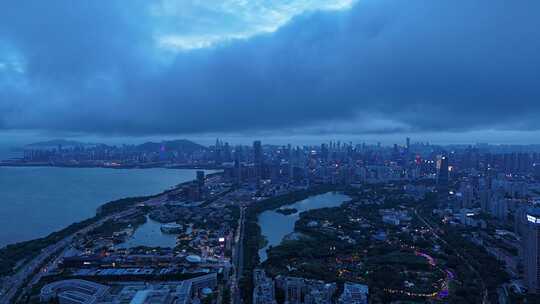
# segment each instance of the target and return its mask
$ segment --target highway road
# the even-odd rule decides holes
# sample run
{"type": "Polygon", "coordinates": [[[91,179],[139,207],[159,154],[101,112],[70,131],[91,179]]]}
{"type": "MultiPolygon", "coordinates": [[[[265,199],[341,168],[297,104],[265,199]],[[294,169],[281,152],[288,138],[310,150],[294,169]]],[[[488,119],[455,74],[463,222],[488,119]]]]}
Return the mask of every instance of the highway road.
{"type": "Polygon", "coordinates": [[[241,207],[240,212],[240,217],[238,225],[238,228],[235,240],[235,246],[233,252],[233,264],[235,269],[233,281],[231,285],[232,293],[231,299],[233,304],[241,304],[243,303],[241,295],[241,291],[239,287],[239,283],[243,272],[243,265],[244,261],[243,254],[243,241],[245,226],[245,207],[241,207]]]}
{"type": "Polygon", "coordinates": [[[101,225],[106,221],[118,217],[122,217],[130,214],[133,211],[131,209],[110,215],[92,224],[43,249],[40,254],[22,266],[20,270],[11,276],[6,278],[2,287],[0,295],[0,304],[9,304],[16,303],[14,300],[18,291],[24,291],[26,288],[28,283],[33,283],[37,282],[36,279],[42,275],[39,270],[44,266],[47,261],[57,258],[70,244],[76,234],[84,234],[101,225]]]}

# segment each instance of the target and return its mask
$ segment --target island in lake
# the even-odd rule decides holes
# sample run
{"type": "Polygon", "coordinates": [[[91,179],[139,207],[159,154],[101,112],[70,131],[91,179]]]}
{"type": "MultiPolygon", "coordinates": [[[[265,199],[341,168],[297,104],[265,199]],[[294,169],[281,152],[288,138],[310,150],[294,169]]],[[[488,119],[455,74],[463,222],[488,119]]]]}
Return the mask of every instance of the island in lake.
{"type": "Polygon", "coordinates": [[[298,209],[292,208],[280,208],[276,210],[276,212],[281,214],[286,215],[294,214],[298,212],[298,209]]]}

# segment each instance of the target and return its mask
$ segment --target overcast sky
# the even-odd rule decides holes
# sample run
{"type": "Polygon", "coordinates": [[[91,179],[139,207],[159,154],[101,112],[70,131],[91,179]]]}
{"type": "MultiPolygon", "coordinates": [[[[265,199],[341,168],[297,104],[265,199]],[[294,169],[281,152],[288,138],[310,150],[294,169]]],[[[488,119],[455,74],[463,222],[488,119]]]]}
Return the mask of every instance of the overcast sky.
{"type": "Polygon", "coordinates": [[[197,134],[248,136],[353,136],[373,139],[396,138],[412,134],[420,140],[445,137],[452,141],[479,141],[540,142],[540,1],[534,0],[357,0],[131,0],[83,1],[51,0],[45,1],[19,0],[0,3],[0,134],[44,134],[55,137],[68,134],[81,134],[85,136],[193,136],[197,134]]]}

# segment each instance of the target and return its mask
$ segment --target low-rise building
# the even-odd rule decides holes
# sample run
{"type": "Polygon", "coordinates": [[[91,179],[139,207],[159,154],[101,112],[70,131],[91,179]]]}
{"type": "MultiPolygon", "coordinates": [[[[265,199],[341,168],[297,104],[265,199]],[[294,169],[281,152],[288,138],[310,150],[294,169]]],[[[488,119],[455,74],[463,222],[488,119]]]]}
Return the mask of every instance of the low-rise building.
{"type": "Polygon", "coordinates": [[[362,284],[348,283],[348,282],[344,284],[344,290],[339,299],[339,304],[367,304],[368,302],[369,289],[367,285],[362,284]]]}

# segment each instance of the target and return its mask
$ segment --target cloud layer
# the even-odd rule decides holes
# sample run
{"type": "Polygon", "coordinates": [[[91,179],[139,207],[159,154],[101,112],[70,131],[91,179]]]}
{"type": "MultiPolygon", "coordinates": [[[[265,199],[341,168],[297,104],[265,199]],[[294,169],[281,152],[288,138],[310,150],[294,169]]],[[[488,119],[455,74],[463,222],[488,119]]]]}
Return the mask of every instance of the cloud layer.
{"type": "Polygon", "coordinates": [[[274,6],[261,7],[262,1],[221,1],[221,8],[185,1],[166,0],[159,2],[110,0],[104,3],[51,0],[46,2],[20,1],[0,6],[0,129],[26,129],[131,135],[302,129],[311,133],[338,132],[356,133],[439,132],[493,129],[515,130],[540,128],[540,21],[537,17],[540,2],[497,0],[439,1],[418,0],[404,1],[387,0],[341,1],[341,7],[326,7],[323,1],[276,1],[274,6]]]}

